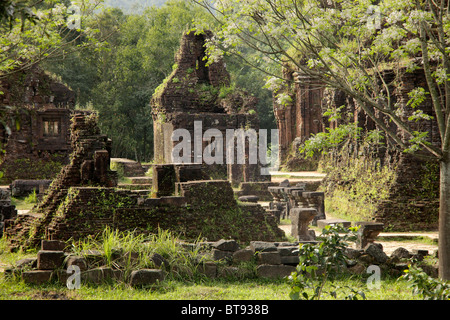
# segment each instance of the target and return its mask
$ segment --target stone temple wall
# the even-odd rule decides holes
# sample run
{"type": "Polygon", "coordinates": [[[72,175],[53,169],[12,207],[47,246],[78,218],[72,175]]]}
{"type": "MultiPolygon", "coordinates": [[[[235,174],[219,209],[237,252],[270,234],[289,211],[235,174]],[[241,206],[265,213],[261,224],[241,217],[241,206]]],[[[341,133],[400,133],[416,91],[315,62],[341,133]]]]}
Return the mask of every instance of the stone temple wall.
{"type": "Polygon", "coordinates": [[[44,240],[78,240],[96,236],[108,227],[123,231],[134,231],[145,234],[156,234],[159,227],[173,232],[182,239],[196,240],[200,237],[210,240],[217,240],[231,237],[241,242],[256,240],[276,241],[284,239],[284,233],[277,225],[276,218],[258,204],[241,204],[236,201],[231,183],[225,180],[199,180],[207,177],[200,166],[155,165],[153,180],[158,189],[155,195],[148,190],[129,190],[117,188],[117,173],[109,170],[111,142],[106,136],[101,134],[94,114],[80,114],[73,118],[71,128],[72,152],[69,164],[64,167],[52,183],[40,203],[27,214],[23,214],[5,221],[4,235],[12,249],[36,247],[44,240]]]}
{"type": "MultiPolygon", "coordinates": [[[[164,164],[172,163],[172,152],[177,142],[172,141],[172,133],[178,129],[185,129],[189,131],[191,139],[191,154],[188,163],[204,163],[203,159],[194,159],[194,121],[200,121],[202,126],[201,135],[209,129],[217,129],[225,139],[227,129],[250,129],[259,130],[259,120],[255,110],[257,101],[254,97],[231,86],[230,77],[223,61],[219,60],[207,66],[205,59],[205,49],[204,45],[207,38],[213,36],[208,30],[200,34],[192,32],[186,33],[182,38],[180,48],[175,58],[174,71],[155,92],[151,101],[154,125],[154,145],[155,163],[164,164]]],[[[260,175],[257,169],[259,164],[253,169],[252,164],[227,167],[223,158],[223,164],[211,165],[210,172],[221,172],[221,178],[229,179],[235,184],[244,181],[254,181],[265,180],[265,176],[260,175]]],[[[198,141],[202,151],[212,141],[198,141]]],[[[223,147],[223,154],[226,154],[226,143],[223,147]]]]}

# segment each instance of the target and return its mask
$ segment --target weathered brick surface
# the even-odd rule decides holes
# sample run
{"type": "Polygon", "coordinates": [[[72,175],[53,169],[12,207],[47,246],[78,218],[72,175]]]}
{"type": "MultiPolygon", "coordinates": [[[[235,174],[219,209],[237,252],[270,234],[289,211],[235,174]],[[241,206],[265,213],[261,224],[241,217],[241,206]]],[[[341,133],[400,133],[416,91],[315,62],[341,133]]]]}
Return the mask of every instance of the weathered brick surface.
{"type": "Polygon", "coordinates": [[[64,258],[65,260],[65,255],[63,251],[54,251],[40,250],[37,255],[37,268],[41,270],[54,270],[63,266],[64,258]]]}
{"type": "Polygon", "coordinates": [[[43,284],[51,280],[51,279],[53,272],[52,270],[33,270],[29,271],[24,271],[22,274],[22,278],[26,284],[36,284],[38,285],[43,284]]]}
{"type": "Polygon", "coordinates": [[[294,266],[282,265],[259,265],[257,268],[257,274],[259,277],[274,278],[281,278],[289,276],[292,272],[296,271],[296,269],[294,266]]]}

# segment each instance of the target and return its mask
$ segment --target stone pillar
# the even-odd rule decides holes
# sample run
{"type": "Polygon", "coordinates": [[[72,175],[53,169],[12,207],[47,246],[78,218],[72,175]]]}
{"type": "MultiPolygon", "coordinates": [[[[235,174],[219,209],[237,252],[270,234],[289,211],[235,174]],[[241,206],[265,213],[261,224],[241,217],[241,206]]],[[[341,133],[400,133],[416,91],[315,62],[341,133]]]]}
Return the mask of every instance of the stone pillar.
{"type": "Polygon", "coordinates": [[[311,241],[315,240],[315,235],[313,230],[309,230],[308,227],[310,223],[314,218],[317,214],[317,210],[312,208],[292,208],[290,211],[290,217],[292,225],[291,230],[291,235],[300,241],[311,241]]]}

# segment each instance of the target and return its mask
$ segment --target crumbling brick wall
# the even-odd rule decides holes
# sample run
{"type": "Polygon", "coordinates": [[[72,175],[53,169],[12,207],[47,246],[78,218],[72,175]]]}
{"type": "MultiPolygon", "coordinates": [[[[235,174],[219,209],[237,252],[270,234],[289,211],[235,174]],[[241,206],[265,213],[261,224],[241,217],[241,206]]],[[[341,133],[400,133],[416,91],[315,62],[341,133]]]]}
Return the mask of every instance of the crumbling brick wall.
{"type": "Polygon", "coordinates": [[[107,226],[120,231],[134,230],[146,234],[156,234],[159,228],[170,231],[184,239],[194,240],[200,237],[213,241],[230,237],[242,242],[247,242],[254,240],[276,241],[284,238],[284,233],[278,227],[273,217],[266,214],[264,209],[260,206],[239,206],[234,198],[233,191],[228,181],[195,181],[181,183],[181,194],[177,196],[156,198],[147,198],[148,194],[143,194],[135,191],[123,190],[119,191],[112,188],[98,188],[74,187],[69,190],[67,201],[59,208],[57,213],[46,229],[46,238],[51,239],[66,240],[71,239],[76,240],[95,235],[99,233],[107,226]]]}
{"type": "Polygon", "coordinates": [[[71,131],[71,148],[73,151],[70,156],[70,162],[62,168],[56,178],[54,179],[42,200],[32,211],[42,217],[35,219],[25,219],[21,217],[18,219],[5,223],[5,232],[10,239],[11,245],[28,246],[33,246],[39,243],[45,234],[45,230],[57,213],[58,209],[68,196],[68,192],[69,188],[77,186],[92,186],[115,187],[117,184],[117,174],[109,169],[110,163],[111,140],[106,135],[102,135],[98,126],[96,114],[86,113],[79,113],[72,118],[71,131]]]}
{"type": "Polygon", "coordinates": [[[12,248],[26,248],[38,246],[42,239],[77,240],[90,236],[95,236],[103,231],[105,227],[111,227],[120,231],[133,230],[143,233],[157,233],[158,228],[167,229],[186,239],[196,239],[201,236],[210,240],[232,237],[240,241],[261,240],[273,241],[283,239],[284,233],[278,228],[274,217],[266,213],[262,206],[240,206],[236,201],[230,182],[208,180],[186,181],[194,177],[199,178],[204,176],[196,166],[186,166],[174,171],[175,179],[169,183],[178,185],[170,190],[176,190],[176,194],[152,198],[149,191],[116,189],[117,177],[115,173],[104,169],[109,167],[109,153],[111,141],[99,131],[94,114],[80,114],[73,118],[72,127],[72,152],[70,163],[64,167],[50,186],[43,200],[31,212],[35,214],[41,214],[41,218],[33,218],[33,215],[21,215],[16,219],[7,221],[5,225],[5,234],[12,248]]]}

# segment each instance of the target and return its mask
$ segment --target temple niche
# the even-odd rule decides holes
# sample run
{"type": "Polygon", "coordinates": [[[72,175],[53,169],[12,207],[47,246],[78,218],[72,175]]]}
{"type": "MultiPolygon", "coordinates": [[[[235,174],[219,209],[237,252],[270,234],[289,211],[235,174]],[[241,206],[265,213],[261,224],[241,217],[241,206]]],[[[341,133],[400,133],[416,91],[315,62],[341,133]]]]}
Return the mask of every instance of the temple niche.
{"type": "Polygon", "coordinates": [[[174,148],[183,141],[172,139],[174,132],[178,129],[188,130],[191,145],[186,154],[180,154],[185,160],[182,164],[194,164],[203,165],[205,171],[209,173],[212,178],[219,179],[227,179],[236,185],[242,182],[249,182],[266,180],[266,176],[260,174],[260,161],[249,161],[249,139],[245,144],[245,164],[237,163],[237,149],[234,153],[235,162],[231,164],[226,162],[227,146],[225,139],[227,129],[244,130],[253,129],[259,133],[259,120],[256,111],[257,99],[247,93],[233,87],[230,82],[230,76],[226,69],[224,61],[220,60],[207,65],[205,59],[205,40],[213,35],[209,30],[198,34],[193,32],[185,33],[182,38],[180,48],[175,57],[174,70],[162,84],[157,88],[151,102],[154,126],[154,146],[155,164],[172,164],[174,148]],[[206,163],[202,153],[208,145],[212,151],[212,155],[223,162],[206,163]],[[214,129],[215,136],[219,135],[223,137],[223,143],[213,144],[215,137],[203,135],[210,129],[214,129]]]}
{"type": "Polygon", "coordinates": [[[70,134],[70,118],[74,114],[75,100],[74,92],[48,75],[37,66],[33,66],[30,70],[19,72],[5,79],[0,80],[0,109],[2,121],[0,125],[0,136],[1,146],[4,152],[1,156],[0,170],[3,172],[2,183],[9,183],[18,179],[53,179],[60,170],[63,165],[67,163],[71,151],[70,134]]]}

